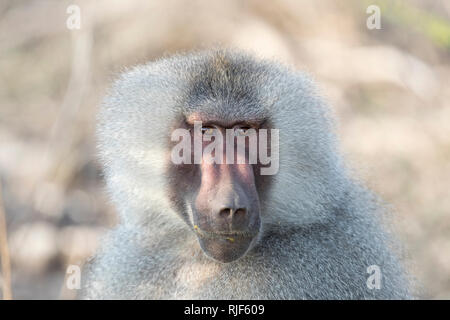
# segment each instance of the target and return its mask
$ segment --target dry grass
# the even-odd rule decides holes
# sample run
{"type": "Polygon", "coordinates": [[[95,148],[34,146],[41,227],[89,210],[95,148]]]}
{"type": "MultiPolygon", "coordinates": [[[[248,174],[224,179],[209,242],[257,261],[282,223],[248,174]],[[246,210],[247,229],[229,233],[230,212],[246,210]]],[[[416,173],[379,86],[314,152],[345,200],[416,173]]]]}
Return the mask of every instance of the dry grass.
{"type": "Polygon", "coordinates": [[[0,253],[2,277],[2,292],[4,300],[12,300],[11,279],[11,268],[9,250],[7,238],[7,234],[6,217],[3,204],[2,188],[1,184],[1,177],[0,180],[0,253]]]}

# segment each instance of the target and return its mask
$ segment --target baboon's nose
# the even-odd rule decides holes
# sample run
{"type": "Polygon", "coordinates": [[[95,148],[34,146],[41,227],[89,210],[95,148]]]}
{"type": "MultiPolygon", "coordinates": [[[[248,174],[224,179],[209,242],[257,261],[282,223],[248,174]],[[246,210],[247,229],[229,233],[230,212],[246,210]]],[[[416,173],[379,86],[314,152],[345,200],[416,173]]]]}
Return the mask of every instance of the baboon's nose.
{"type": "Polygon", "coordinates": [[[223,230],[229,230],[236,231],[245,230],[248,226],[249,221],[248,217],[248,213],[247,198],[245,194],[241,194],[235,190],[227,194],[222,194],[222,200],[216,199],[216,205],[212,207],[214,216],[215,214],[214,220],[216,220],[218,226],[223,230]]]}
{"type": "Polygon", "coordinates": [[[220,210],[219,215],[223,217],[230,217],[231,215],[232,219],[234,215],[241,216],[245,215],[247,211],[247,209],[245,208],[240,208],[236,209],[230,208],[222,208],[224,209],[220,210]]]}
{"type": "Polygon", "coordinates": [[[197,214],[193,222],[198,223],[199,228],[205,231],[214,232],[221,234],[231,233],[242,234],[252,233],[259,230],[260,224],[259,214],[260,214],[258,194],[254,182],[253,173],[251,165],[245,165],[246,167],[234,165],[226,165],[208,166],[205,164],[202,168],[202,181],[200,190],[196,198],[195,203],[197,214]]]}
{"type": "Polygon", "coordinates": [[[222,208],[219,212],[219,219],[224,220],[228,225],[232,227],[232,229],[237,229],[237,230],[245,228],[248,221],[247,216],[247,209],[242,207],[237,208],[229,207],[224,207],[226,208],[222,208]]]}

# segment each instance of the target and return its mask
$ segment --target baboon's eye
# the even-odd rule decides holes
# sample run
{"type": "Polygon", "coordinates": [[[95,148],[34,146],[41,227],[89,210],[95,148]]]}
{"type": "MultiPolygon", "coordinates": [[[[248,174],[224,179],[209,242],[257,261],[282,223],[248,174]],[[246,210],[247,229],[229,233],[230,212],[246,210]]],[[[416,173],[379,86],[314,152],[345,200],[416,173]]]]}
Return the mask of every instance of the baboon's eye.
{"type": "Polygon", "coordinates": [[[238,136],[245,136],[251,134],[252,131],[250,127],[238,127],[240,128],[235,128],[235,135],[238,136]]]}
{"type": "Polygon", "coordinates": [[[215,131],[215,128],[213,127],[204,126],[206,127],[202,127],[202,134],[205,135],[213,135],[215,131]]]}

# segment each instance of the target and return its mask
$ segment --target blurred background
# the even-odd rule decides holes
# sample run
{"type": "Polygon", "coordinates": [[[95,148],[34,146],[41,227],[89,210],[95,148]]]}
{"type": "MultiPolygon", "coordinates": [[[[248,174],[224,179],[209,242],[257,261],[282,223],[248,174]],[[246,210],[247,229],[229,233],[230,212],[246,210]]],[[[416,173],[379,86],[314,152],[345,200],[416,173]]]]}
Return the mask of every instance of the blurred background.
{"type": "Polygon", "coordinates": [[[330,101],[339,123],[338,127],[343,150],[359,176],[390,205],[395,216],[395,228],[408,249],[411,269],[427,291],[426,298],[450,298],[450,1],[375,1],[281,0],[163,1],[109,0],[87,1],[1,0],[0,5],[0,173],[1,185],[0,218],[0,244],[3,266],[0,282],[6,288],[11,274],[13,299],[72,299],[77,293],[64,287],[65,270],[69,264],[81,265],[95,250],[99,236],[116,222],[114,210],[108,203],[103,187],[104,183],[96,157],[94,132],[97,107],[112,79],[125,68],[175,52],[219,45],[236,47],[251,51],[262,57],[274,58],[313,75],[330,101]],[[368,28],[367,21],[375,12],[365,12],[371,4],[380,7],[381,29],[368,28]],[[80,28],[74,28],[72,4],[80,10],[80,28]]]}

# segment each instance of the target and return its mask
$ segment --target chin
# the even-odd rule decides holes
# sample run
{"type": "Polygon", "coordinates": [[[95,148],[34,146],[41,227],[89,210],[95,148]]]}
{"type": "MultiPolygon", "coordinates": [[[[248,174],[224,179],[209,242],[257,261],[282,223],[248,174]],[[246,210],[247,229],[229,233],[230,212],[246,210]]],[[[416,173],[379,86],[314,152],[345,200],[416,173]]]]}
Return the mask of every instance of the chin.
{"type": "Polygon", "coordinates": [[[230,235],[228,236],[222,235],[212,238],[198,237],[199,244],[205,254],[212,259],[221,263],[230,263],[239,259],[245,256],[248,251],[252,248],[254,243],[257,237],[256,235],[252,237],[246,236],[242,236],[230,235]]]}

